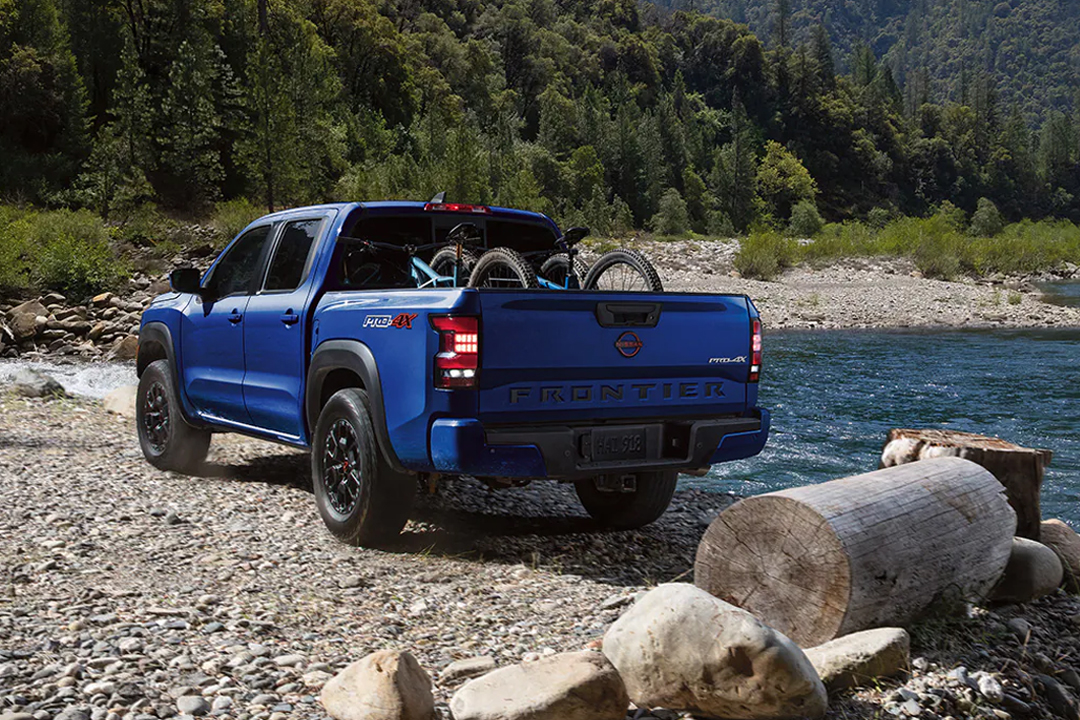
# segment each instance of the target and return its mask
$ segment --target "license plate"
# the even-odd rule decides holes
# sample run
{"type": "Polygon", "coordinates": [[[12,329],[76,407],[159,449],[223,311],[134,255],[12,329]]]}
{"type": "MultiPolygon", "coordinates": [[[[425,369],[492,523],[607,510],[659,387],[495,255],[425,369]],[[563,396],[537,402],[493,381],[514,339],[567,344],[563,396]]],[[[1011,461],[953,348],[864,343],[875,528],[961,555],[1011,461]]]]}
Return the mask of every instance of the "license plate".
{"type": "Polygon", "coordinates": [[[594,429],[591,434],[591,453],[593,461],[630,460],[646,458],[646,432],[644,428],[613,428],[611,429],[594,429]]]}

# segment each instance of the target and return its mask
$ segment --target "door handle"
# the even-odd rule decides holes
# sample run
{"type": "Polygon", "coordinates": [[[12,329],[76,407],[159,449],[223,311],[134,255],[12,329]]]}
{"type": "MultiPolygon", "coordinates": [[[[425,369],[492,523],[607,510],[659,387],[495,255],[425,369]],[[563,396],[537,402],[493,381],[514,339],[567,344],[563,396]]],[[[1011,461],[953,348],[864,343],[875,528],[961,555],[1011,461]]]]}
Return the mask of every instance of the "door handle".
{"type": "Polygon", "coordinates": [[[288,312],[280,316],[281,321],[286,325],[291,325],[295,324],[299,322],[299,315],[294,313],[288,312]]]}
{"type": "Polygon", "coordinates": [[[243,315],[235,308],[228,317],[229,322],[235,324],[241,322],[243,315]]]}

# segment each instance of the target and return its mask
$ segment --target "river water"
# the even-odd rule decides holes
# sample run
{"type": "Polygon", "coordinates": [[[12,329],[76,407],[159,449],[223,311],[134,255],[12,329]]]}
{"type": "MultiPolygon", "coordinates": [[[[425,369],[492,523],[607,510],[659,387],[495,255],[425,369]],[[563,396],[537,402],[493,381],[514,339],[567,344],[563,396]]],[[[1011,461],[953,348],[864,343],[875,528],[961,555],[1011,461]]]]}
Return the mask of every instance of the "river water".
{"type": "Polygon", "coordinates": [[[903,332],[857,331],[776,333],[765,337],[765,365],[759,403],[773,412],[773,429],[767,448],[756,458],[715,466],[707,477],[687,481],[699,487],[748,495],[875,470],[886,435],[891,427],[939,427],[993,435],[1030,447],[1053,449],[1054,458],[1045,478],[1042,499],[1044,517],[1060,517],[1080,526],[1080,330],[1014,330],[1004,331],[903,332]]]}
{"type": "MultiPolygon", "coordinates": [[[[766,334],[764,372],[759,403],[773,412],[773,433],[764,451],[756,458],[715,466],[705,478],[682,478],[685,484],[711,490],[748,495],[875,470],[887,431],[893,427],[940,427],[993,435],[1027,446],[1053,449],[1055,458],[1047,472],[1043,492],[1043,517],[1061,517],[1080,527],[1080,330],[1045,330],[902,332],[871,331],[789,332],[766,334]]],[[[70,393],[99,398],[115,387],[135,382],[133,366],[117,364],[68,364],[4,362],[0,364],[0,383],[21,366],[35,367],[53,375],[70,393]]]]}

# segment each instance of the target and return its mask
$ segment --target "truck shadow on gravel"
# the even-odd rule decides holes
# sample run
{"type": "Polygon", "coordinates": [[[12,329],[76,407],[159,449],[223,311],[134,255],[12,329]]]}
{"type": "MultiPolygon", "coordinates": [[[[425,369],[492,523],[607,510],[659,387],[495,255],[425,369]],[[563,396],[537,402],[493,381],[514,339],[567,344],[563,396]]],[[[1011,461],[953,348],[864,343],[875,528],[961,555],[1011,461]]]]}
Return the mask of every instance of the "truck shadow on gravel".
{"type": "MultiPolygon", "coordinates": [[[[436,556],[502,564],[519,564],[539,570],[576,575],[615,585],[641,585],[689,578],[698,544],[709,520],[734,500],[728,495],[686,490],[677,492],[667,513],[651,525],[632,531],[609,531],[584,513],[571,486],[542,480],[523,487],[495,490],[469,478],[440,483],[433,494],[421,486],[408,524],[399,538],[380,549],[384,552],[436,556]]],[[[301,453],[253,457],[237,464],[207,463],[199,474],[204,477],[291,487],[311,493],[309,455],[301,453]]],[[[311,527],[312,532],[326,532],[322,527],[311,527]]]]}

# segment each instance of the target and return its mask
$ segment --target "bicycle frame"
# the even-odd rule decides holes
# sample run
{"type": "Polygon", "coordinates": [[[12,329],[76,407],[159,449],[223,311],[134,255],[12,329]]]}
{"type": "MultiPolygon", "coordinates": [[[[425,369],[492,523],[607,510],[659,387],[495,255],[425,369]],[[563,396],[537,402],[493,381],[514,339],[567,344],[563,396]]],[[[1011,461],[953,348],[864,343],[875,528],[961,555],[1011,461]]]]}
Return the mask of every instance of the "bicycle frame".
{"type": "MultiPolygon", "coordinates": [[[[418,257],[414,256],[410,256],[410,270],[412,278],[416,282],[418,290],[429,287],[458,287],[458,278],[451,276],[442,276],[438,274],[425,262],[418,257]]],[[[458,270],[455,267],[455,276],[458,270]]]]}

